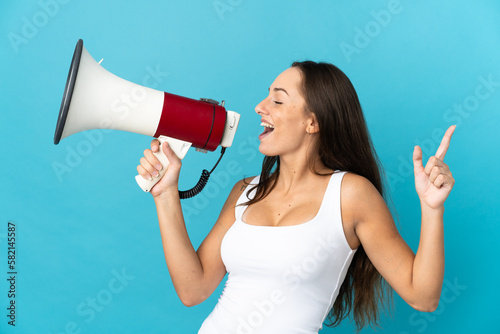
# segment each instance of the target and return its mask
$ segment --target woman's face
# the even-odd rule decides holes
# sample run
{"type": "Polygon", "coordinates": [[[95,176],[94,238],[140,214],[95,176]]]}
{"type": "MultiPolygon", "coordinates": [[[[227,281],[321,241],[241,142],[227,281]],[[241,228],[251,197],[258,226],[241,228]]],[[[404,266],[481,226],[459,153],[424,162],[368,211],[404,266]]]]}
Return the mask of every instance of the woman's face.
{"type": "Polygon", "coordinates": [[[263,154],[269,156],[283,155],[291,152],[298,153],[308,137],[307,131],[312,133],[316,130],[312,127],[316,124],[314,114],[306,111],[305,108],[306,104],[300,90],[302,80],[302,76],[299,69],[291,67],[280,74],[274,81],[269,89],[269,95],[256,106],[255,110],[261,117],[261,121],[265,131],[259,137],[260,142],[259,151],[263,154]]]}

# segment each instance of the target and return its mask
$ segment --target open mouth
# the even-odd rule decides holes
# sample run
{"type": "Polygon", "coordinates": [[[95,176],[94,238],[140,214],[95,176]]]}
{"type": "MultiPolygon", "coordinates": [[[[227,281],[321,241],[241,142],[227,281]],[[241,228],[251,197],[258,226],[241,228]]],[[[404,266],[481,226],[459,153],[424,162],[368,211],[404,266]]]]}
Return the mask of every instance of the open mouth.
{"type": "Polygon", "coordinates": [[[264,131],[260,136],[259,134],[259,139],[262,139],[267,136],[272,132],[274,131],[274,126],[268,123],[262,121],[261,126],[264,126],[264,131]]]}

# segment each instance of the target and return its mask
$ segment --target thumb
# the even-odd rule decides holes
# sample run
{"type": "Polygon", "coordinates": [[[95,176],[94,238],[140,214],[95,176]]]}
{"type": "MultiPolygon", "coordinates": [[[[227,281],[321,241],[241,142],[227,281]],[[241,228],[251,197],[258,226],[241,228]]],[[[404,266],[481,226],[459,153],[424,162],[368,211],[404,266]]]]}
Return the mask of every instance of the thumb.
{"type": "Polygon", "coordinates": [[[420,173],[424,171],[424,169],[422,161],[422,151],[421,149],[418,145],[414,147],[413,156],[414,173],[416,174],[420,173]]]}

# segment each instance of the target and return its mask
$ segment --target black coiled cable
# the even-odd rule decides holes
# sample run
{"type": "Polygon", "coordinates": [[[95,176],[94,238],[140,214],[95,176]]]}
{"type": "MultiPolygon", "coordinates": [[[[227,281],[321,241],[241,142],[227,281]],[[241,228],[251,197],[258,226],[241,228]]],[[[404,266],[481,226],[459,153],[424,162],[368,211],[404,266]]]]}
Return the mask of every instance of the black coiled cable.
{"type": "Polygon", "coordinates": [[[204,188],[206,185],[211,174],[215,169],[216,168],[225,152],[225,148],[223,147],[222,146],[221,153],[221,154],[218,160],[210,172],[205,169],[203,170],[199,180],[197,184],[192,188],[188,190],[184,191],[179,191],[180,200],[181,199],[187,199],[195,196],[201,192],[204,188]]]}

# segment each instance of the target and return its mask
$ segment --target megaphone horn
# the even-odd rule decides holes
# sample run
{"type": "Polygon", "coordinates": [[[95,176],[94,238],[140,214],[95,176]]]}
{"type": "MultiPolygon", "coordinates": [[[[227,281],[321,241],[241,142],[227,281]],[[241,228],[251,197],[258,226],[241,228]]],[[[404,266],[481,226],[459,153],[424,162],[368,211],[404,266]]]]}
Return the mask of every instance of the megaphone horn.
{"type": "MultiPolygon", "coordinates": [[[[81,38],[76,45],[67,79],[54,137],[54,143],[58,144],[60,140],[79,132],[94,129],[113,129],[137,133],[157,137],[161,142],[168,141],[170,146],[179,158],[183,159],[188,149],[192,146],[204,152],[213,151],[220,145],[222,147],[221,156],[226,148],[231,146],[239,121],[240,115],[233,111],[226,110],[224,104],[211,99],[196,100],[156,90],[132,83],[109,72],[93,59],[83,45],[81,38]]],[[[142,189],[147,192],[159,181],[167,168],[162,168],[159,176],[151,180],[146,180],[138,175],[136,179],[142,189]]],[[[158,152],[157,156],[165,167],[169,163],[163,152],[158,152]]],[[[202,178],[208,179],[210,172],[204,171],[202,178]]],[[[207,182],[201,179],[196,189],[200,188],[200,183],[207,182]]],[[[184,195],[193,196],[193,192],[184,195]]]]}

